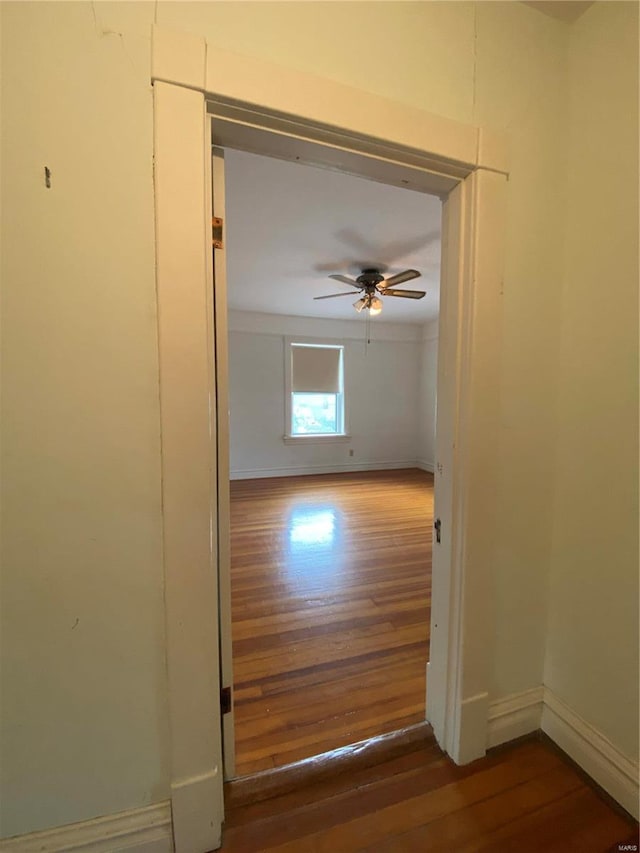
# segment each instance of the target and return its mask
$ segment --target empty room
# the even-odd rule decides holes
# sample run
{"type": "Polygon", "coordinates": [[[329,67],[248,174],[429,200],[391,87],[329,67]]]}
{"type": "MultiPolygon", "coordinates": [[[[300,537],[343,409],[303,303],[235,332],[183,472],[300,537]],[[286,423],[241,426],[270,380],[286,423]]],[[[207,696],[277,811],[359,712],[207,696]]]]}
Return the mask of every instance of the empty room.
{"type": "Polygon", "coordinates": [[[429,656],[434,454],[440,260],[441,202],[436,196],[337,172],[229,149],[224,152],[226,216],[225,235],[228,310],[231,629],[233,641],[233,717],[236,777],[263,771],[413,725],[425,719],[426,666],[429,656]]]}

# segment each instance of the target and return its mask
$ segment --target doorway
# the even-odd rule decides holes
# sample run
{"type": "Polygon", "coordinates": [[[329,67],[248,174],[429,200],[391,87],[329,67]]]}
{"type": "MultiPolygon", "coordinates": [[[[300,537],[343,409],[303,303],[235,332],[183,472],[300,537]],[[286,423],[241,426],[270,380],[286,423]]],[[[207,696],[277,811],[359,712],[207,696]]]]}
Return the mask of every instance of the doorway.
{"type": "MultiPolygon", "coordinates": [[[[230,605],[232,614],[235,777],[264,770],[424,721],[430,609],[435,410],[440,262],[441,202],[437,197],[360,177],[227,148],[214,158],[214,213],[224,220],[224,249],[229,357],[218,351],[218,363],[230,365],[218,383],[228,385],[230,417],[230,605]],[[309,387],[323,404],[340,405],[328,421],[308,394],[297,395],[296,421],[292,421],[289,360],[304,355],[341,355],[333,370],[336,394],[319,395],[320,387],[309,387]],[[361,293],[347,282],[373,266],[387,279],[409,269],[415,277],[401,286],[402,299],[382,294],[382,312],[374,317],[351,306],[361,293]],[[224,200],[222,176],[215,174],[224,164],[224,200]]],[[[230,777],[231,744],[225,747],[225,777],[230,777]]]]}
{"type": "Polygon", "coordinates": [[[447,569],[434,571],[429,681],[441,685],[427,705],[427,715],[440,745],[460,764],[485,753],[491,662],[489,605],[496,512],[500,357],[499,329],[507,173],[503,140],[481,129],[464,126],[358,91],[252,59],[206,49],[206,40],[156,28],[153,50],[156,239],[161,407],[163,504],[172,814],[177,849],[212,849],[219,845],[223,813],[219,689],[221,682],[216,617],[222,594],[217,579],[216,521],[220,513],[215,428],[215,330],[211,325],[211,225],[204,190],[210,165],[211,131],[204,117],[207,108],[215,117],[214,142],[225,147],[221,118],[253,136],[265,134],[280,145],[310,147],[316,163],[332,162],[353,173],[366,174],[372,157],[385,171],[429,184],[444,200],[443,280],[452,281],[449,306],[441,305],[441,321],[448,329],[446,352],[440,346],[438,418],[449,417],[452,425],[453,447],[436,449],[436,478],[442,477],[437,515],[442,520],[441,541],[433,559],[447,569]],[[394,138],[381,138],[380,114],[388,115],[394,138]]]}

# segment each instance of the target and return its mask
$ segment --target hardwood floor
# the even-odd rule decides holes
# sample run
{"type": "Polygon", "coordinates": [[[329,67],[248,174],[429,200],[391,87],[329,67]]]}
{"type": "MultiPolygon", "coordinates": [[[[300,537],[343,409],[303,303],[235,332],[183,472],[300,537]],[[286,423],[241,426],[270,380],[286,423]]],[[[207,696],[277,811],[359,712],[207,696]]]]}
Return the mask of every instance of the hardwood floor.
{"type": "Polygon", "coordinates": [[[535,738],[491,751],[484,759],[459,768],[441,752],[423,721],[431,582],[432,476],[416,470],[232,482],[232,586],[237,762],[239,776],[305,759],[299,767],[227,784],[223,853],[454,853],[542,853],[571,850],[583,853],[606,853],[638,846],[638,824],[610,804],[546,738],[535,738]],[[366,755],[360,744],[348,751],[339,747],[411,725],[405,736],[385,735],[366,755]],[[337,750],[329,759],[307,759],[326,750],[337,750]]]}
{"type": "Polygon", "coordinates": [[[484,759],[459,768],[440,752],[432,737],[402,754],[350,772],[336,773],[333,777],[265,801],[227,808],[222,850],[226,853],[415,853],[478,853],[483,850],[498,853],[549,853],[571,851],[578,853],[603,853],[625,849],[618,844],[638,844],[638,825],[628,816],[612,807],[548,741],[535,739],[493,750],[484,759]]]}
{"type": "Polygon", "coordinates": [[[231,553],[234,683],[237,776],[275,767],[424,720],[431,581],[431,542],[433,518],[433,475],[412,468],[408,470],[235,481],[231,483],[231,553]]]}

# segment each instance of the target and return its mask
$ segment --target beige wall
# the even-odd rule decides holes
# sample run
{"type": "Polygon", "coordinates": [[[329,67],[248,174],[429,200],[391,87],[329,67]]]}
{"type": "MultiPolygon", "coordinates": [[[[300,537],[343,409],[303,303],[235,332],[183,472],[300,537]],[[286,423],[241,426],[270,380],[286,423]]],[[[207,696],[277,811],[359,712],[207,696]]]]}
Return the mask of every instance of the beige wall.
{"type": "MultiPolygon", "coordinates": [[[[168,750],[162,573],[158,394],[151,145],[152,122],[147,40],[99,34],[89,4],[3,4],[2,177],[3,411],[2,710],[0,834],[12,835],[159,801],[168,796],[168,750]],[[52,170],[52,188],[44,187],[44,165],[52,170]]],[[[116,26],[127,33],[129,17],[141,17],[122,6],[116,26]]]]}
{"type": "MultiPolygon", "coordinates": [[[[5,410],[3,649],[5,653],[2,834],[8,835],[143,805],[166,797],[168,781],[161,559],[157,358],[153,247],[151,95],[148,81],[151,21],[206,36],[212,44],[316,73],[469,123],[485,123],[508,132],[512,140],[508,238],[502,323],[504,343],[500,488],[501,539],[496,553],[492,699],[542,683],[553,509],[552,490],[565,181],[568,27],[517,3],[21,3],[3,2],[3,251],[5,410]],[[52,168],[53,188],[43,186],[43,165],[52,168]]],[[[607,345],[620,331],[608,321],[599,328],[607,345]]]]}
{"type": "Polygon", "coordinates": [[[628,756],[638,758],[638,139],[638,6],[634,3],[602,3],[591,8],[573,27],[569,54],[570,108],[566,264],[562,303],[562,332],[559,365],[559,408],[550,605],[545,682],[570,707],[597,728],[628,756]]]}

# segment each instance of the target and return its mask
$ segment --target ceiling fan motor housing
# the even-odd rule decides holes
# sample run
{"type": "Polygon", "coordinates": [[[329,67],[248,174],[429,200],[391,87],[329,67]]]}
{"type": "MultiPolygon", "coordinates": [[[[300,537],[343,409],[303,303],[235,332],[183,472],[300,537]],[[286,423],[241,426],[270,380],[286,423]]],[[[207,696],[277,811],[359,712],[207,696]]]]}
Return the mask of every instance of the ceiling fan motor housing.
{"type": "Polygon", "coordinates": [[[357,282],[365,287],[373,288],[381,282],[385,280],[378,270],[374,269],[365,269],[356,280],[357,282]]]}

